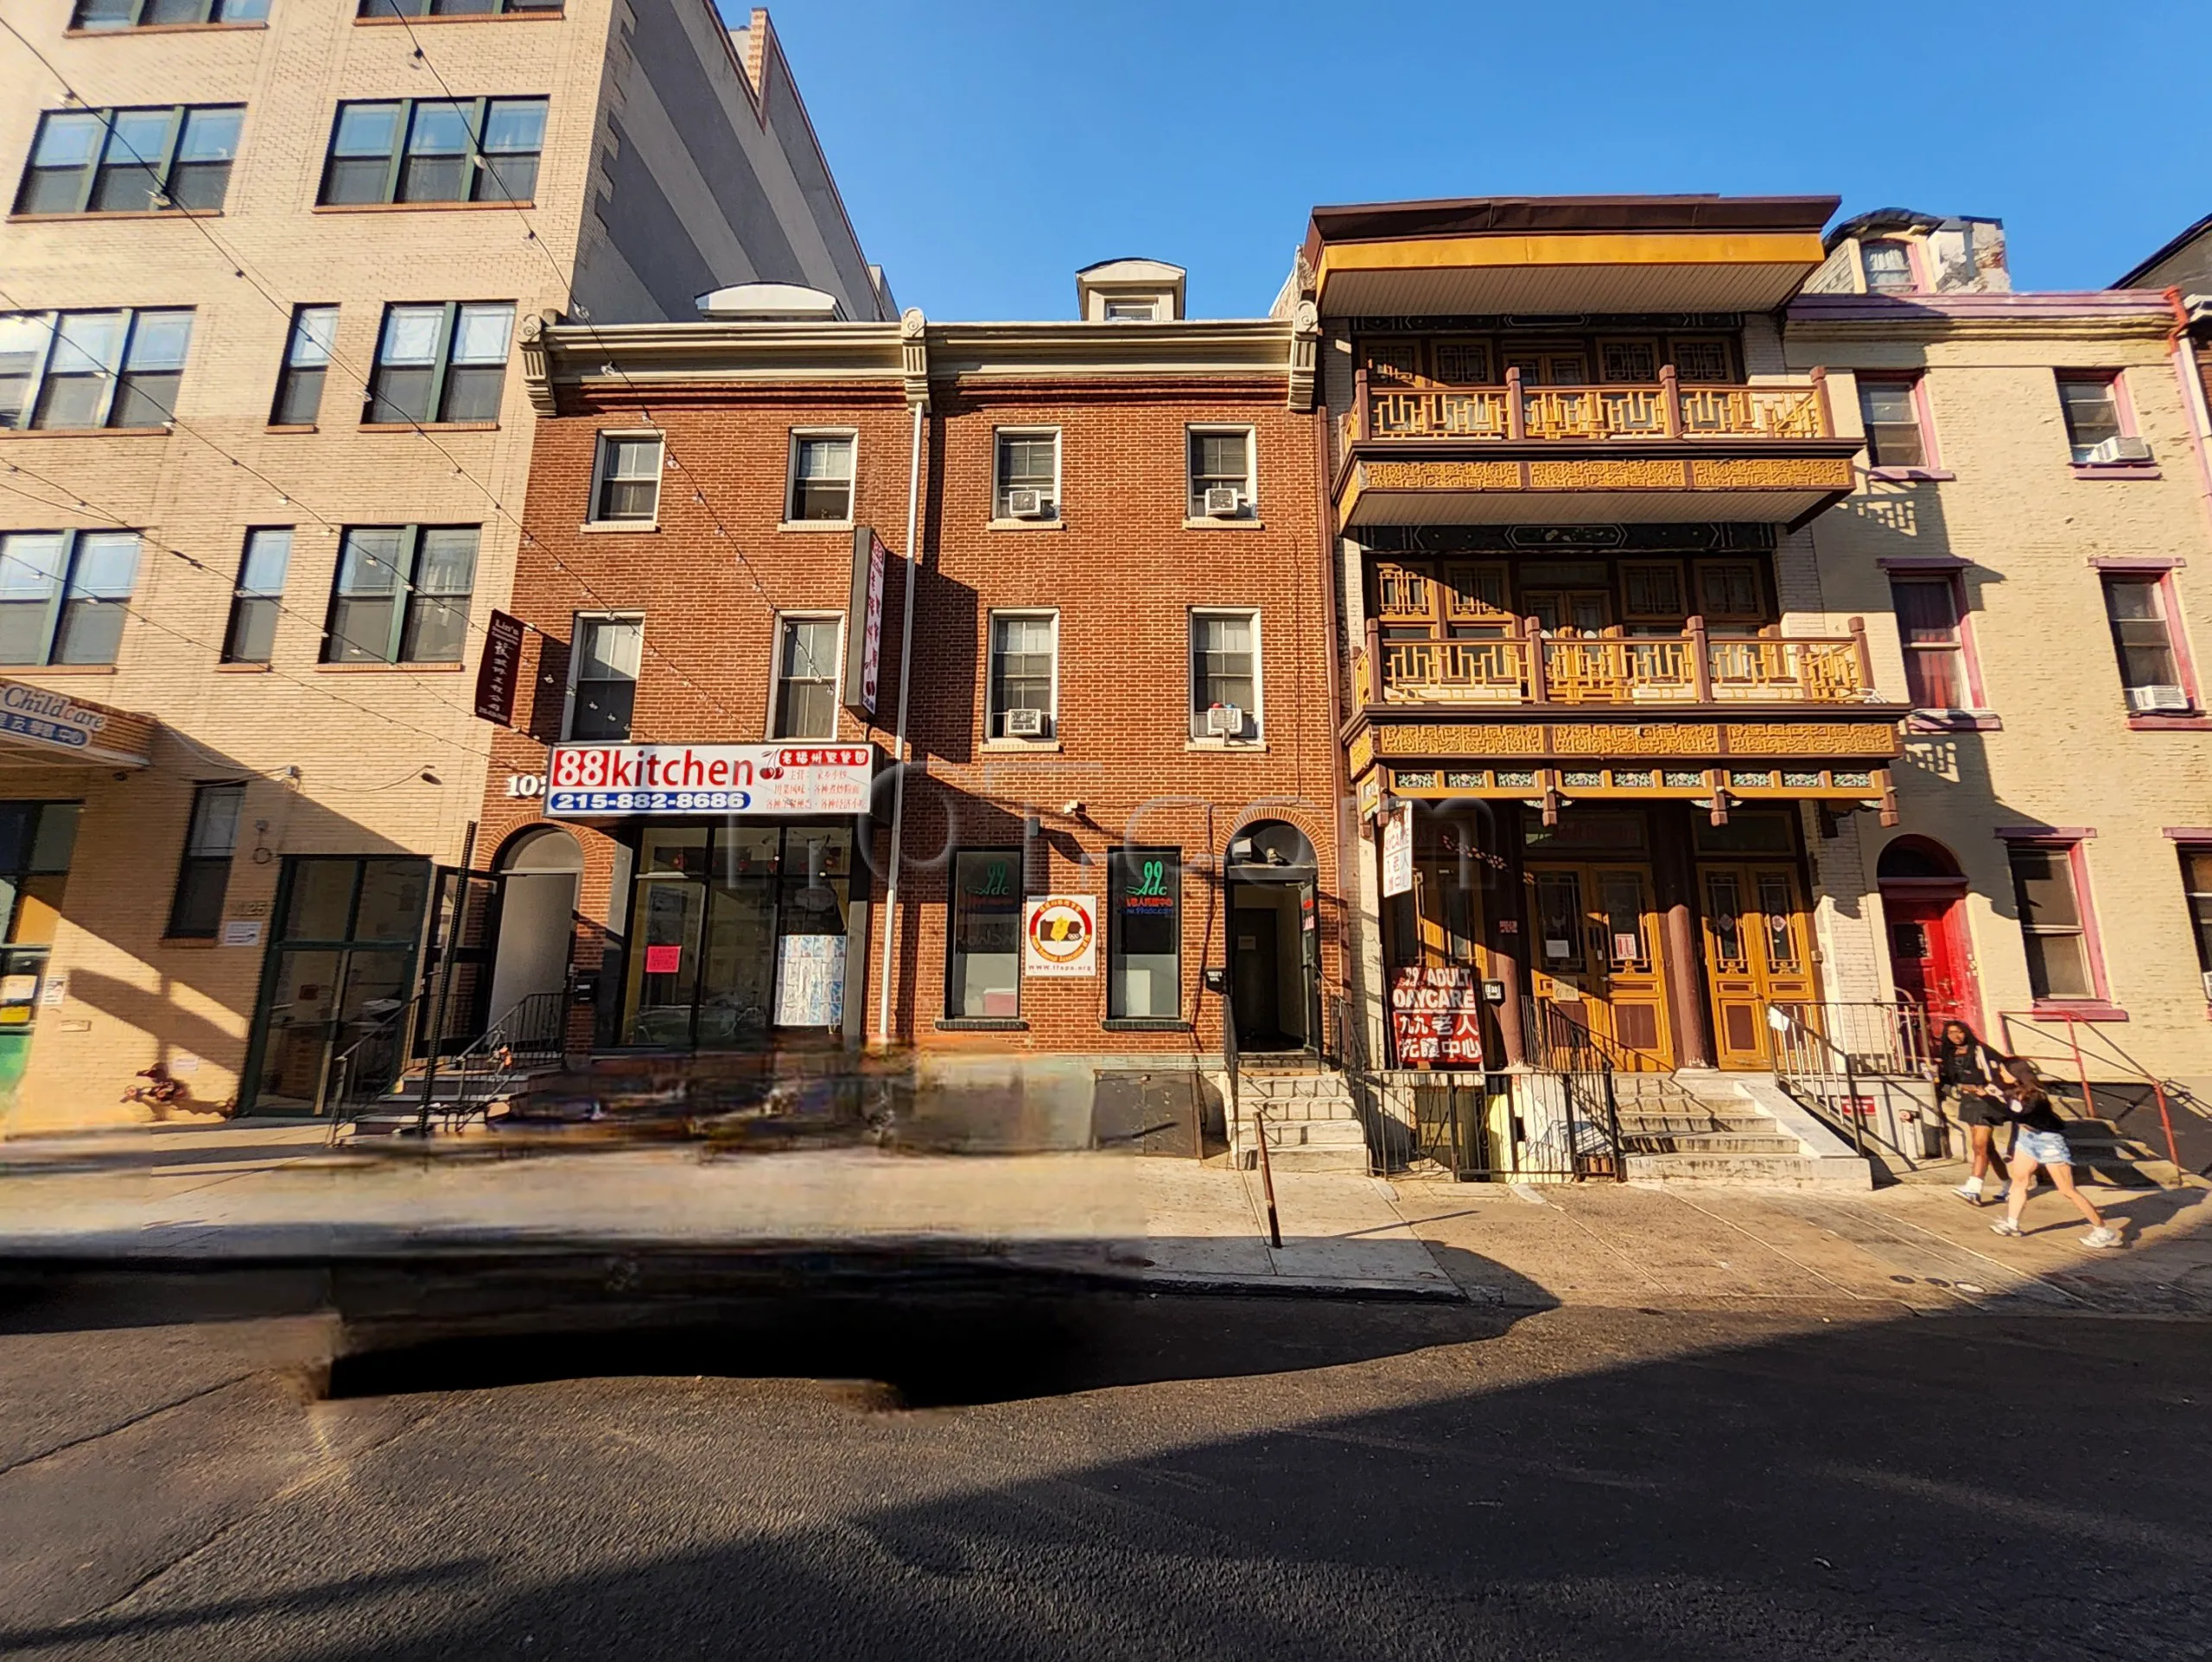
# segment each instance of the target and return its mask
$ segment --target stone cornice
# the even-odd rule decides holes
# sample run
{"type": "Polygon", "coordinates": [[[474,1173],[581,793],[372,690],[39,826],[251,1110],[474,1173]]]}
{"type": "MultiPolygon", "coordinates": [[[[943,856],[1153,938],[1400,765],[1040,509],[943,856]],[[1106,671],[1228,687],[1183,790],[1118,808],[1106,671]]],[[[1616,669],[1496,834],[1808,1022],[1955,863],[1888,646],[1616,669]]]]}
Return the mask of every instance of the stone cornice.
{"type": "Polygon", "coordinates": [[[1082,322],[931,323],[912,309],[896,323],[709,322],[596,326],[528,319],[521,334],[524,370],[533,406],[546,414],[556,408],[556,387],[643,389],[681,385],[882,381],[898,384],[910,404],[926,407],[932,382],[949,390],[1060,382],[1186,384],[1272,381],[1295,408],[1311,408],[1315,326],[1289,319],[1105,325],[1082,322]]]}
{"type": "Polygon", "coordinates": [[[2079,340],[2163,339],[2173,327],[2173,313],[2163,296],[2139,291],[2097,291],[2075,293],[1980,294],[1885,297],[1874,296],[1802,296],[1791,302],[1785,315],[1788,342],[1955,340],[2079,340]]]}

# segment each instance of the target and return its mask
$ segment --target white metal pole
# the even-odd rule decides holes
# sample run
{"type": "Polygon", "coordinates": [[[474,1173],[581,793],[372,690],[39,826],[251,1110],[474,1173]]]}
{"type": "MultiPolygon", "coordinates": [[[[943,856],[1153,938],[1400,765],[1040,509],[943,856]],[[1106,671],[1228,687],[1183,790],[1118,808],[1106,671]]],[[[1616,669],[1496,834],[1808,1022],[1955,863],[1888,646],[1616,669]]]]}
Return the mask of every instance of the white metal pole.
{"type": "Polygon", "coordinates": [[[898,704],[893,752],[895,767],[892,821],[882,913],[882,939],[879,982],[879,1039],[887,1046],[892,1041],[892,1003],[897,889],[901,847],[906,763],[908,760],[907,729],[916,590],[920,566],[918,536],[918,494],[925,417],[924,404],[913,404],[898,704]]]}

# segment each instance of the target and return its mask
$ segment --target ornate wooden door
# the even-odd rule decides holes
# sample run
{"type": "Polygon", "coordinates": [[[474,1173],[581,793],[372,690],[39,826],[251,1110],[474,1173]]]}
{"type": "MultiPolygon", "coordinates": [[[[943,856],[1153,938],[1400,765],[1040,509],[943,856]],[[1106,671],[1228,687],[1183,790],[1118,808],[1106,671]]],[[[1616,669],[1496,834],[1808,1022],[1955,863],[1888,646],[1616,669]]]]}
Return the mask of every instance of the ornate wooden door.
{"type": "Polygon", "coordinates": [[[1530,865],[1535,913],[1530,952],[1534,990],[1540,1005],[1555,1005],[1614,1048],[1618,1064],[1635,1071],[1668,1071],[1674,1067],[1659,927],[1649,867],[1626,864],[1530,865]]]}
{"type": "Polygon", "coordinates": [[[1568,631],[1584,634],[1597,634],[1611,625],[1611,596],[1605,589],[1535,589],[1525,591],[1524,597],[1529,614],[1536,617],[1541,628],[1548,633],[1568,631]]]}
{"type": "Polygon", "coordinates": [[[1713,1001],[1719,1066],[1725,1068],[1764,1069],[1773,1066],[1765,1005],[1812,1001],[1818,997],[1811,958],[1810,920],[1794,869],[1783,865],[1700,863],[1707,975],[1713,1001]]]}

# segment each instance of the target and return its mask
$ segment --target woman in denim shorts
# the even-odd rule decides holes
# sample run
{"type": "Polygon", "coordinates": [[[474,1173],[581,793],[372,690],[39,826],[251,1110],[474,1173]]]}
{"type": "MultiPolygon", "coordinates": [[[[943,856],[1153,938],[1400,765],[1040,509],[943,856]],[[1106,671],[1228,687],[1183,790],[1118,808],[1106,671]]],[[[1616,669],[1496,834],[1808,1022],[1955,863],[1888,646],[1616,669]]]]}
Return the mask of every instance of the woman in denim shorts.
{"type": "Polygon", "coordinates": [[[2016,1237],[2021,1235],[2020,1220],[2038,1165],[2044,1168],[2061,1194],[2073,1203],[2092,1226],[2081,1242],[2090,1248],[2112,1248],[2121,1245],[2120,1233],[2106,1225],[2097,1207],[2075,1186],[2071,1153],[2063,1125],[2031,1064],[2016,1056],[2000,1063],[2000,1102],[2018,1133],[2010,1163],[2011,1191],[2006,1218],[1991,1227],[1998,1234],[2016,1237]]]}

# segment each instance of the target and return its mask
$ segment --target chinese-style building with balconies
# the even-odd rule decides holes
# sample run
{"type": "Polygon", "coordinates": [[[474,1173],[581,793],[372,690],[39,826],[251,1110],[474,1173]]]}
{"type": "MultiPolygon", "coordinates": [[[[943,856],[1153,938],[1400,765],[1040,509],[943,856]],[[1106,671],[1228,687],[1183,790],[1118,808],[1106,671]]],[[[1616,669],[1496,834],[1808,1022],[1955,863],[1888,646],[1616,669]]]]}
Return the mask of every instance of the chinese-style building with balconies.
{"type": "Polygon", "coordinates": [[[1824,848],[1853,815],[1891,816],[1901,704],[1877,687],[1864,621],[1824,606],[1806,524],[1853,490],[1858,436],[1840,431],[1823,374],[1785,368],[1780,312],[1821,261],[1833,197],[1488,198],[1316,209],[1283,305],[1319,315],[1346,672],[1341,737],[1357,815],[1363,969],[1374,1042],[1395,1067],[1465,1067],[1471,1050],[1403,1006],[1452,1002],[1397,996],[1410,987],[1478,988],[1483,1057],[1492,1068],[1566,1030],[1627,1072],[1770,1068],[1770,1004],[1818,1001],[1840,971],[1831,925],[1840,899],[1824,881],[1824,848]]]}

